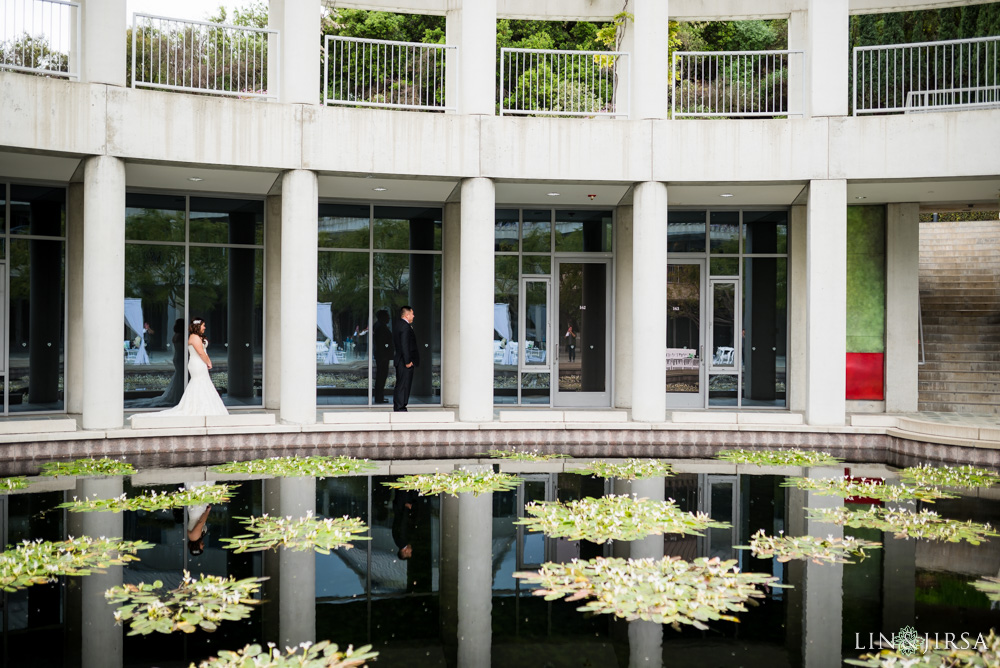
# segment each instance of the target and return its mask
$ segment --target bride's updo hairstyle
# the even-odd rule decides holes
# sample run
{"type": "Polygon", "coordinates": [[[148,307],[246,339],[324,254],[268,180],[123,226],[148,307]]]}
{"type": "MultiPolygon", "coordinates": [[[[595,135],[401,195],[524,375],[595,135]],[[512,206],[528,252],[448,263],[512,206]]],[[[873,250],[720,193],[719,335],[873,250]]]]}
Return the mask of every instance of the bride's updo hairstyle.
{"type": "Polygon", "coordinates": [[[201,332],[201,328],[205,323],[204,319],[198,318],[194,318],[191,322],[189,326],[189,334],[194,334],[200,336],[204,341],[204,337],[201,332]]]}

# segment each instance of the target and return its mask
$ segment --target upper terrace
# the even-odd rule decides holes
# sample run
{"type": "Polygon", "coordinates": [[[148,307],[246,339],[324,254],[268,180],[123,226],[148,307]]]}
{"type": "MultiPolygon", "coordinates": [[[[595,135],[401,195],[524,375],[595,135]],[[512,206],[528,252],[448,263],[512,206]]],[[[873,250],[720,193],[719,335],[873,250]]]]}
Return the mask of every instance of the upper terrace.
{"type": "MultiPolygon", "coordinates": [[[[5,0],[0,18],[0,67],[98,83],[300,103],[405,109],[480,115],[531,115],[628,118],[778,118],[990,108],[1000,104],[1000,36],[850,48],[849,15],[854,14],[977,5],[980,0],[902,0],[770,1],[753,3],[688,1],[626,3],[595,0],[541,3],[522,0],[499,0],[495,7],[438,0],[382,0],[338,2],[335,6],[444,15],[444,43],[404,42],[322,35],[319,2],[289,3],[271,0],[268,15],[236,25],[135,14],[126,25],[123,0],[98,5],[64,0],[5,0]],[[671,21],[728,20],[765,17],[787,20],[787,49],[741,51],[668,51],[671,21]],[[497,57],[497,18],[611,22],[596,50],[501,49],[497,57]],[[309,35],[324,51],[317,60],[309,35]],[[128,37],[119,42],[107,38],[116,32],[128,37]]],[[[983,9],[978,32],[1000,33],[1000,10],[993,4],[983,9]]]]}

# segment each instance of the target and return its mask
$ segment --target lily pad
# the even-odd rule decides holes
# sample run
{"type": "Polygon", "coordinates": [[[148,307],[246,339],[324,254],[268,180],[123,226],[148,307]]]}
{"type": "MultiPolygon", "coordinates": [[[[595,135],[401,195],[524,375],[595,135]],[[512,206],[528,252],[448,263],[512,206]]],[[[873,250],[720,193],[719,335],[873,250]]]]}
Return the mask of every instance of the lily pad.
{"type": "Polygon", "coordinates": [[[857,528],[870,528],[894,534],[895,538],[908,538],[956,542],[966,541],[974,545],[998,535],[990,525],[942,518],[935,512],[928,510],[917,512],[874,506],[867,510],[854,510],[846,507],[806,510],[810,520],[857,528]]]}
{"type": "Polygon", "coordinates": [[[749,549],[755,558],[774,558],[781,563],[793,560],[809,560],[818,564],[850,564],[855,563],[847,558],[852,555],[864,560],[867,556],[865,550],[881,548],[882,543],[852,537],[838,538],[830,536],[826,538],[811,536],[767,536],[763,529],[751,536],[750,546],[735,546],[739,549],[749,549]]]}
{"type": "Polygon", "coordinates": [[[989,599],[993,601],[1000,601],[1000,578],[992,577],[986,577],[972,583],[972,586],[976,589],[986,594],[989,599]]]}
{"type": "Polygon", "coordinates": [[[250,533],[229,538],[220,539],[226,549],[232,549],[236,553],[262,551],[282,547],[297,551],[312,549],[321,554],[329,554],[332,549],[352,547],[351,540],[370,540],[370,538],[356,535],[368,531],[368,527],[360,519],[347,517],[335,518],[317,518],[310,515],[301,518],[261,516],[237,518],[250,533]]]}
{"type": "Polygon", "coordinates": [[[740,621],[732,613],[746,611],[745,603],[752,598],[761,598],[765,595],[759,587],[781,587],[775,575],[739,572],[736,560],[727,560],[699,558],[690,563],[677,557],[665,557],[661,559],[608,559],[599,557],[588,561],[575,560],[565,564],[545,563],[538,572],[515,573],[514,576],[540,586],[533,592],[548,601],[564,598],[568,601],[589,599],[578,611],[612,615],[628,620],[642,620],[672,625],[677,629],[683,623],[704,630],[708,629],[706,622],[719,620],[740,621]]]}
{"type": "Polygon", "coordinates": [[[751,450],[738,448],[719,451],[716,455],[716,459],[742,464],[751,464],[759,466],[821,466],[836,465],[844,461],[827,453],[797,449],[767,450],[751,450]]]}
{"type": "Polygon", "coordinates": [[[506,473],[495,473],[491,471],[474,471],[457,470],[450,473],[421,474],[404,476],[394,482],[382,483],[391,488],[416,491],[422,496],[431,496],[443,493],[456,496],[460,493],[471,493],[477,496],[483,493],[514,490],[523,482],[522,478],[506,473]]]}
{"type": "Polygon", "coordinates": [[[331,457],[327,456],[319,456],[299,457],[291,456],[261,459],[239,462],[233,462],[212,467],[211,471],[228,474],[264,475],[278,477],[333,477],[366,473],[378,467],[367,459],[359,459],[346,456],[331,457]]]}
{"type": "Polygon", "coordinates": [[[337,645],[325,640],[314,644],[302,643],[298,647],[287,648],[283,652],[270,642],[266,650],[258,644],[248,645],[237,651],[222,650],[217,656],[204,661],[196,666],[192,663],[190,668],[359,668],[366,665],[366,661],[375,659],[379,653],[371,651],[371,645],[365,645],[356,649],[351,646],[341,652],[337,645]]]}
{"type": "Polygon", "coordinates": [[[154,547],[152,543],[141,541],[123,541],[119,539],[95,538],[83,536],[62,541],[26,541],[0,554],[0,589],[11,592],[36,584],[49,583],[64,575],[81,576],[104,571],[108,566],[119,565],[138,560],[135,554],[138,550],[154,547]]]}
{"type": "Polygon", "coordinates": [[[673,475],[672,465],[653,459],[644,459],[630,458],[622,462],[594,461],[587,463],[583,469],[568,470],[567,473],[586,475],[608,479],[612,478],[625,480],[644,479],[659,477],[668,477],[673,475]]]}
{"type": "Polygon", "coordinates": [[[933,487],[898,485],[887,485],[874,480],[859,481],[844,477],[834,478],[820,478],[788,477],[782,483],[782,487],[793,487],[827,496],[838,496],[843,498],[858,497],[874,499],[885,502],[891,502],[916,499],[927,502],[932,502],[937,499],[958,497],[933,487]]]}
{"type": "Polygon", "coordinates": [[[900,471],[900,476],[904,481],[914,485],[929,486],[958,487],[971,489],[989,487],[1000,481],[1000,474],[994,472],[987,469],[965,465],[954,467],[945,466],[935,467],[926,465],[907,468],[900,471]]]}
{"type": "Polygon", "coordinates": [[[610,495],[599,498],[585,498],[564,502],[535,502],[525,505],[525,511],[533,517],[525,517],[514,523],[527,526],[529,530],[541,532],[550,537],[567,538],[571,540],[588,540],[599,544],[611,540],[633,541],[647,536],[674,533],[700,536],[706,528],[729,528],[730,524],[712,521],[708,514],[684,512],[671,501],[655,501],[647,499],[638,499],[625,495],[610,495]]]}
{"type": "Polygon", "coordinates": [[[236,485],[217,484],[219,485],[206,485],[170,492],[159,493],[155,491],[138,496],[128,497],[124,494],[110,499],[89,499],[79,500],[74,497],[73,501],[62,503],[56,507],[60,509],[64,508],[72,512],[120,512],[130,510],[142,510],[146,511],[163,510],[195,505],[218,504],[226,502],[230,499],[236,485]]]}
{"type": "Polygon", "coordinates": [[[86,458],[68,462],[48,462],[42,465],[40,476],[74,476],[78,477],[89,476],[108,476],[131,475],[137,472],[130,463],[105,457],[100,459],[86,458]]]}
{"type": "Polygon", "coordinates": [[[558,459],[569,459],[569,455],[554,453],[542,453],[537,450],[528,451],[506,450],[499,450],[493,449],[487,452],[489,457],[499,459],[516,461],[535,462],[540,462],[558,459]]]}
{"type": "Polygon", "coordinates": [[[104,595],[110,604],[125,603],[113,613],[117,622],[129,622],[130,630],[128,635],[147,635],[154,632],[169,634],[175,631],[191,633],[200,628],[207,631],[214,631],[220,622],[245,619],[251,614],[251,605],[261,602],[251,597],[257,593],[264,578],[248,578],[241,580],[210,575],[202,575],[194,580],[188,571],[184,571],[181,585],[175,590],[165,590],[162,581],[134,585],[128,584],[107,590],[104,595]]]}

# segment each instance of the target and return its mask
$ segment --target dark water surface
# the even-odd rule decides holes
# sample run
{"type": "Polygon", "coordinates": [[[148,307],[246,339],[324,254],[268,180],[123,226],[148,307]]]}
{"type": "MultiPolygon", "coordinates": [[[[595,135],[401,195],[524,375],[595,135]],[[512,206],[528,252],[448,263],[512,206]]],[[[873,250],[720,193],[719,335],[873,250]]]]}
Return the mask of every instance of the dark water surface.
{"type": "MultiPolygon", "coordinates": [[[[241,480],[230,502],[210,509],[204,551],[193,557],[187,540],[188,511],[69,514],[52,508],[69,499],[171,490],[206,479],[205,469],[172,469],[123,478],[42,480],[27,491],[1,497],[3,538],[7,546],[28,539],[62,540],[70,535],[117,536],[156,544],[138,554],[141,561],[90,576],[65,578],[2,596],[3,661],[5,666],[160,666],[183,666],[253,642],[286,644],[325,638],[343,646],[371,644],[381,653],[375,667],[638,666],[835,666],[866,651],[871,640],[912,625],[919,634],[980,634],[1000,625],[1000,612],[968,583],[1000,572],[1000,538],[980,545],[903,540],[873,530],[845,529],[843,533],[885,543],[862,562],[844,566],[756,559],[733,545],[745,545],[755,531],[841,535],[839,527],[806,521],[804,508],[829,507],[843,501],[780,487],[783,476],[737,474],[733,465],[700,464],[665,480],[666,494],[686,510],[703,510],[734,528],[710,530],[705,537],[667,535],[662,540],[663,553],[689,559],[707,555],[739,560],[742,570],[772,573],[792,588],[773,588],[735,622],[713,622],[707,631],[623,621],[576,612],[577,603],[546,602],[512,574],[546,562],[598,556],[629,556],[630,544],[599,545],[546,538],[513,525],[527,501],[577,498],[629,490],[623,484],[567,473],[524,473],[525,483],[515,491],[486,495],[419,499],[403,522],[394,508],[393,491],[381,484],[396,476],[241,480]],[[103,592],[114,585],[162,580],[168,587],[179,585],[183,573],[265,578],[262,603],[246,621],[223,622],[215,633],[127,636],[127,628],[115,625],[103,592]],[[223,549],[218,539],[246,533],[236,518],[262,514],[302,516],[310,511],[319,516],[360,518],[370,526],[372,539],[328,555],[288,551],[242,554],[223,549]],[[413,544],[412,559],[398,559],[393,523],[413,544]]],[[[928,506],[949,518],[1000,524],[1000,494],[984,490],[928,506]]]]}

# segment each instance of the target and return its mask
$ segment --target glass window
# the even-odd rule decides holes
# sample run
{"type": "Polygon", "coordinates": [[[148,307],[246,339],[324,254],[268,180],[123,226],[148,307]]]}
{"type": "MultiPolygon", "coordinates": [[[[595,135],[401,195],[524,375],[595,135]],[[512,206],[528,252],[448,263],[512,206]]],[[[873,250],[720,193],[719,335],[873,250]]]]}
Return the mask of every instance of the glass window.
{"type": "Polygon", "coordinates": [[[185,196],[156,195],[141,193],[126,193],[126,240],[169,241],[184,242],[185,196]]]}
{"type": "MultiPolygon", "coordinates": [[[[373,311],[387,310],[393,326],[399,318],[401,306],[410,305],[414,313],[413,327],[420,355],[420,361],[414,374],[411,387],[410,404],[440,404],[441,302],[441,254],[423,254],[375,253],[374,258],[374,275],[372,280],[374,299],[373,311]]],[[[390,365],[385,391],[387,397],[391,396],[390,387],[395,388],[395,372],[390,365]]]]}
{"type": "MultiPolygon", "coordinates": [[[[366,593],[364,573],[368,570],[368,545],[358,543],[354,549],[339,548],[328,554],[316,554],[316,597],[341,598],[363,597],[366,593]]],[[[316,515],[321,518],[357,517],[371,526],[368,514],[368,478],[364,476],[342,476],[316,479],[317,502],[316,515]]],[[[373,503],[383,500],[378,495],[383,494],[382,490],[372,489],[373,503]]],[[[387,494],[380,508],[392,507],[387,494]]]]}
{"type": "Polygon", "coordinates": [[[551,395],[550,391],[551,379],[551,374],[547,373],[523,373],[521,377],[521,404],[549,404],[551,395]]]}
{"type": "Polygon", "coordinates": [[[225,403],[232,406],[261,404],[261,360],[263,324],[263,250],[250,248],[190,247],[189,318],[200,317],[206,321],[207,353],[212,361],[211,377],[225,403]]]}
{"type": "MultiPolygon", "coordinates": [[[[63,409],[64,292],[65,244],[58,240],[34,239],[12,239],[10,243],[9,272],[9,411],[55,411],[63,409]]],[[[26,207],[30,214],[30,220],[21,219],[28,228],[58,230],[61,207],[49,206],[52,202],[44,199],[45,205],[26,207]],[[41,217],[49,217],[48,222],[40,221],[41,217]]]]}
{"type": "Polygon", "coordinates": [[[495,251],[500,252],[518,252],[519,210],[497,210],[495,217],[495,251]]]}
{"type": "Polygon", "coordinates": [[[713,211],[710,215],[710,249],[712,254],[739,254],[739,223],[740,215],[739,211],[713,211]]]}
{"type": "Polygon", "coordinates": [[[556,211],[555,218],[555,251],[560,252],[611,252],[613,231],[611,211],[579,210],[581,211],[556,211]]]}
{"type": "MultiPolygon", "coordinates": [[[[124,396],[126,408],[155,407],[168,407],[176,405],[183,394],[187,375],[185,357],[188,328],[185,313],[185,253],[183,245],[141,244],[128,243],[125,247],[125,317],[123,341],[124,369],[124,396]]],[[[158,210],[142,209],[157,218],[158,210]]]]}
{"type": "Polygon", "coordinates": [[[494,364],[494,403],[517,403],[517,347],[519,342],[518,325],[519,291],[518,258],[514,256],[495,256],[494,322],[493,344],[494,364]]]}
{"type": "Polygon", "coordinates": [[[238,244],[259,245],[263,244],[263,201],[216,198],[190,197],[190,241],[194,243],[238,244]]]}
{"type": "Polygon", "coordinates": [[[782,254],[787,253],[788,211],[744,211],[743,216],[744,253],[778,253],[782,254]]]}
{"type": "Polygon", "coordinates": [[[551,224],[552,214],[551,210],[525,210],[523,214],[522,237],[522,251],[527,252],[551,252],[551,224]]]}
{"type": "Polygon", "coordinates": [[[706,211],[676,211],[670,210],[668,214],[668,253],[701,253],[705,252],[706,228],[706,211]]]}
{"type": "Polygon", "coordinates": [[[442,208],[408,207],[393,207],[375,206],[374,211],[374,248],[379,249],[410,250],[441,250],[442,208]]]}
{"type": "Polygon", "coordinates": [[[371,209],[369,205],[346,205],[322,203],[319,206],[318,230],[319,244],[320,248],[336,248],[369,249],[369,238],[371,209]]]}
{"type": "Polygon", "coordinates": [[[65,233],[65,211],[66,189],[49,187],[12,185],[10,189],[10,234],[62,237],[65,233]]]}
{"type": "Polygon", "coordinates": [[[786,406],[787,274],[787,258],[746,258],[744,262],[742,344],[742,406],[786,406]]]}
{"type": "MultiPolygon", "coordinates": [[[[369,364],[368,346],[369,266],[370,254],[366,252],[324,252],[318,254],[317,324],[316,339],[317,381],[317,403],[321,405],[342,404],[368,404],[369,364]]],[[[388,364],[386,358],[380,354],[377,359],[388,364]]],[[[376,399],[384,398],[376,388],[376,399]]],[[[387,324],[390,320],[387,313],[383,318],[387,324]]],[[[387,351],[391,359],[391,344],[387,351]]],[[[380,330],[379,341],[384,343],[380,330]]]]}
{"type": "Polygon", "coordinates": [[[712,258],[710,261],[710,274],[713,276],[738,276],[739,272],[739,258],[733,257],[734,258],[725,257],[721,258],[712,258]]]}
{"type": "Polygon", "coordinates": [[[551,273],[551,256],[537,256],[525,255],[522,260],[522,273],[527,274],[540,274],[547,275],[551,273]]]}
{"type": "MultiPolygon", "coordinates": [[[[0,182],[0,235],[6,235],[6,184],[0,182]]],[[[4,258],[6,249],[6,236],[0,236],[0,259],[4,258]]]]}

